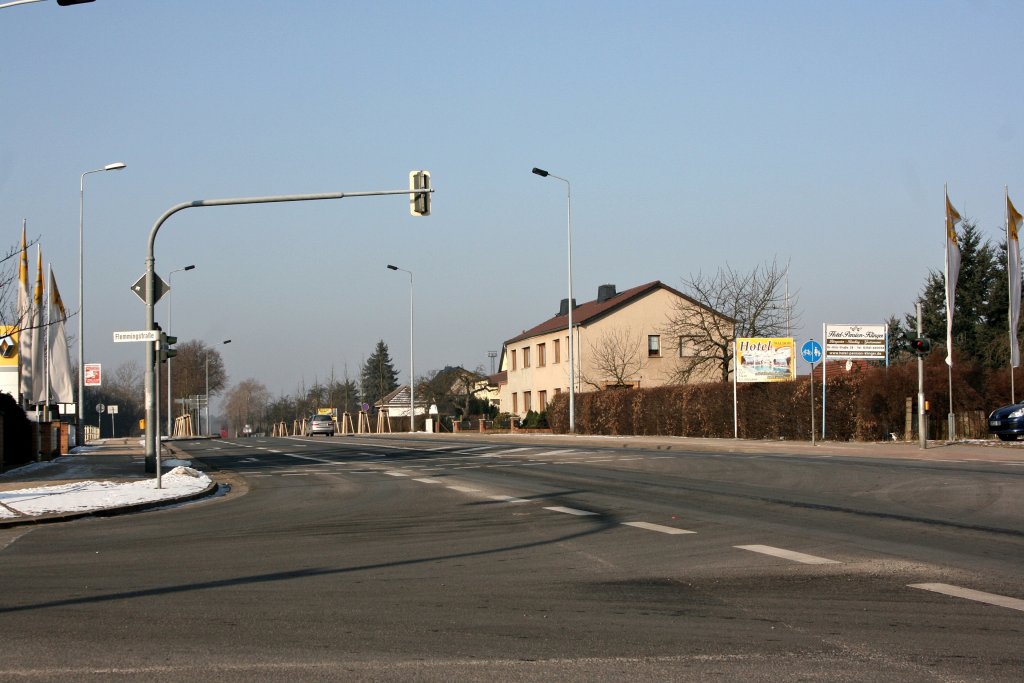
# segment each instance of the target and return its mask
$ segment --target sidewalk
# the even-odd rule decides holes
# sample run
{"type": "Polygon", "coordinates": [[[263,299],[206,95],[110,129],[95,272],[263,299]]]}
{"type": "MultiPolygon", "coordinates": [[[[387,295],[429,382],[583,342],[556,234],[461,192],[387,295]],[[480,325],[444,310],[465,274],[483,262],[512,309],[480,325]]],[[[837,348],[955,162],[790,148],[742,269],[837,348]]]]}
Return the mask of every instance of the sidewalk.
{"type": "Polygon", "coordinates": [[[95,440],[86,446],[75,449],[76,453],[49,461],[25,465],[0,475],[0,528],[29,524],[63,521],[88,516],[107,516],[137,511],[198,498],[215,493],[218,487],[208,476],[191,468],[177,466],[189,464],[174,459],[173,448],[164,447],[164,470],[161,489],[157,489],[155,473],[145,473],[145,459],[143,446],[137,438],[95,440]],[[168,464],[176,467],[168,472],[168,464]]]}

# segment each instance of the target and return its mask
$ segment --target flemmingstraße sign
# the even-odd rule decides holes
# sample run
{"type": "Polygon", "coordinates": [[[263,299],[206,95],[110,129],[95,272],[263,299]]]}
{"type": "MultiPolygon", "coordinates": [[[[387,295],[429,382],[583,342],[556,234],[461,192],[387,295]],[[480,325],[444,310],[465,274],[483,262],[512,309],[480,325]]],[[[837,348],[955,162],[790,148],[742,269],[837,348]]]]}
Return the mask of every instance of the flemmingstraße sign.
{"type": "Polygon", "coordinates": [[[827,324],[824,327],[824,354],[825,360],[855,360],[859,359],[878,360],[885,360],[887,356],[887,325],[827,324]]]}

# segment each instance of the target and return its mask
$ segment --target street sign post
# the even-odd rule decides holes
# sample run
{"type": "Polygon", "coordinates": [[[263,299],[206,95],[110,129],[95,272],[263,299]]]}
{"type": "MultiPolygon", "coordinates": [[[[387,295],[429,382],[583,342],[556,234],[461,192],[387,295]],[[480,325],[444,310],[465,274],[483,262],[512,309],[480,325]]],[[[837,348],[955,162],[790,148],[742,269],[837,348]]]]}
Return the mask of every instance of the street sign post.
{"type": "Polygon", "coordinates": [[[822,347],[816,340],[808,340],[801,348],[801,352],[803,359],[811,365],[810,387],[811,405],[811,437],[812,445],[815,445],[815,416],[814,385],[813,373],[814,371],[814,364],[822,359],[823,353],[822,347]]]}

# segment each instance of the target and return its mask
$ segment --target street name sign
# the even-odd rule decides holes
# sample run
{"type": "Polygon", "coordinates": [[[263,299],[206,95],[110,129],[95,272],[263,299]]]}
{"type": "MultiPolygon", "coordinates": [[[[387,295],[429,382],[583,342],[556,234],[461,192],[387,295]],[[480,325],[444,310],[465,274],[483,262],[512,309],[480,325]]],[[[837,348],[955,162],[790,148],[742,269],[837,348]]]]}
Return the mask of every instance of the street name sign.
{"type": "Polygon", "coordinates": [[[159,340],[160,331],[156,330],[140,330],[136,331],[117,331],[113,332],[113,342],[117,343],[130,342],[154,342],[159,340]]]}

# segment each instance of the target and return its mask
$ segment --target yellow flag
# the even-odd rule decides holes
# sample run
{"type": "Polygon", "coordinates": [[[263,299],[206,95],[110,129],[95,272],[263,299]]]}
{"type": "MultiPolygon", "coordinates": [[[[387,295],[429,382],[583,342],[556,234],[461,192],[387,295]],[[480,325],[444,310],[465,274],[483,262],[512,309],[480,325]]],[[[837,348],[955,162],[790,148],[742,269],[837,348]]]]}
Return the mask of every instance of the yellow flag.
{"type": "Polygon", "coordinates": [[[1024,222],[1024,217],[1016,210],[1008,196],[1006,199],[1007,206],[1008,228],[1008,238],[1014,240],[1018,240],[1018,232],[1024,222]]]}

